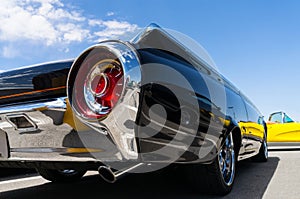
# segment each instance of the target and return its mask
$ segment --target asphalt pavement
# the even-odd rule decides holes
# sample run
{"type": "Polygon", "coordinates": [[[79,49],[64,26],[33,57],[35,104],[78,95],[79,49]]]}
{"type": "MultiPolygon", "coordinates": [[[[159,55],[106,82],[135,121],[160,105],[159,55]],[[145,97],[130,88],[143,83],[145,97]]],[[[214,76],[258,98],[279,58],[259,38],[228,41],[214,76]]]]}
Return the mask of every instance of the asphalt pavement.
{"type": "MultiPolygon", "coordinates": [[[[46,199],[50,198],[61,199],[75,199],[79,198],[87,199],[92,198],[110,199],[114,198],[131,199],[139,198],[148,199],[148,198],[163,199],[171,198],[175,199],[214,198],[221,198],[195,192],[180,174],[168,173],[153,173],[128,175],[118,181],[114,184],[109,184],[105,182],[94,172],[89,172],[81,181],[64,184],[55,184],[45,180],[35,173],[31,173],[26,175],[11,176],[10,178],[0,178],[0,199],[33,199],[37,198],[46,199]]],[[[268,163],[255,163],[248,160],[239,163],[236,179],[232,192],[223,198],[236,198],[240,199],[247,198],[271,198],[300,198],[300,151],[271,151],[268,163]]]]}

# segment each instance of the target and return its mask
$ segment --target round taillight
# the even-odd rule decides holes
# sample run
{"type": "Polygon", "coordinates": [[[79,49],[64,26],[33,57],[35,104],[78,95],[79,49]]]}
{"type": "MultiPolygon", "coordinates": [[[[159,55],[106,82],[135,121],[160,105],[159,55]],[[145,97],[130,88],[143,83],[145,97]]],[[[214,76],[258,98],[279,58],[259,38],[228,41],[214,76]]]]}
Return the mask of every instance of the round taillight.
{"type": "Polygon", "coordinates": [[[90,119],[100,119],[106,117],[110,113],[113,108],[118,102],[122,94],[124,85],[124,72],[121,64],[117,56],[113,53],[106,49],[102,48],[94,48],[82,62],[76,77],[76,80],[74,84],[75,98],[71,99],[73,100],[75,109],[85,118],[90,119]]]}
{"type": "Polygon", "coordinates": [[[94,65],[86,77],[84,84],[84,95],[85,101],[89,108],[96,113],[102,115],[109,113],[113,106],[117,103],[122,91],[123,85],[123,73],[122,68],[119,62],[114,60],[109,59],[107,60],[103,60],[98,63],[94,65]]]}
{"type": "Polygon", "coordinates": [[[89,85],[90,89],[96,97],[100,97],[104,94],[105,94],[108,89],[108,80],[109,82],[107,75],[103,73],[99,74],[97,74],[89,80],[89,85]]]}

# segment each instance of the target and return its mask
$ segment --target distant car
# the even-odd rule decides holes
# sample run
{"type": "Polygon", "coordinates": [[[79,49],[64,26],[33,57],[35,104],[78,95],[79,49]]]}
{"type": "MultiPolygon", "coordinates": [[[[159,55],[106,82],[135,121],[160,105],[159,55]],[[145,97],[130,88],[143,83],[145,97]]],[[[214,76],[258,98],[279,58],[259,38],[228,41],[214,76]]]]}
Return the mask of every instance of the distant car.
{"type": "Polygon", "coordinates": [[[123,174],[131,172],[145,172],[154,171],[169,166],[182,166],[193,181],[196,189],[201,188],[213,193],[223,195],[230,192],[234,183],[237,161],[250,157],[257,161],[267,162],[268,156],[266,124],[261,114],[252,102],[207,62],[187,45],[153,23],[129,42],[114,40],[103,41],[89,48],[74,60],[44,64],[33,67],[1,73],[0,81],[0,167],[35,167],[43,177],[54,182],[79,180],[87,170],[98,170],[101,177],[111,183],[123,174]]]}
{"type": "Polygon", "coordinates": [[[270,115],[269,120],[267,123],[268,131],[268,138],[267,136],[268,144],[269,148],[296,148],[294,147],[300,148],[300,123],[295,121],[285,113],[283,112],[275,112],[270,115]]]}

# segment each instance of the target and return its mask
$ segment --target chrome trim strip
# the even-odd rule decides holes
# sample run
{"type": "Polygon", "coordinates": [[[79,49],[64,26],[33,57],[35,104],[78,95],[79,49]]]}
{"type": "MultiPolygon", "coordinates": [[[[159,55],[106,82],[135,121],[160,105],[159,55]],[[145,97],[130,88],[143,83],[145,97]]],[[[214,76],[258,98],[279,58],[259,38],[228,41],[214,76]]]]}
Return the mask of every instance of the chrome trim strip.
{"type": "Polygon", "coordinates": [[[31,101],[24,103],[12,104],[5,106],[0,107],[0,114],[10,113],[17,112],[25,112],[35,110],[41,108],[48,108],[46,109],[53,108],[57,108],[66,109],[66,103],[65,101],[66,97],[59,97],[61,98],[56,98],[50,99],[47,101],[43,100],[35,101],[31,101]]]}
{"type": "Polygon", "coordinates": [[[298,150],[300,149],[300,142],[269,142],[267,143],[268,145],[268,149],[271,150],[298,150]]]}

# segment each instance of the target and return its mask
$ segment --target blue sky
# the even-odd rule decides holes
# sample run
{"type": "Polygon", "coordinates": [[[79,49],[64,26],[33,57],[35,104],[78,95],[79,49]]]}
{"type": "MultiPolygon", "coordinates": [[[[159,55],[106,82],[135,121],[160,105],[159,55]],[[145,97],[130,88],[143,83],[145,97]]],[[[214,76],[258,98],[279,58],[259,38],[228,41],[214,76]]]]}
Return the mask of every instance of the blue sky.
{"type": "Polygon", "coordinates": [[[98,41],[112,36],[117,38],[126,33],[131,33],[152,22],[156,22],[163,27],[181,32],[196,40],[208,51],[221,72],[249,97],[253,101],[266,117],[272,112],[281,110],[285,111],[296,120],[300,121],[300,96],[299,92],[300,78],[300,2],[295,0],[282,1],[276,0],[230,0],[224,1],[218,0],[187,0],[183,1],[159,0],[144,1],[140,0],[120,0],[116,1],[110,0],[30,0],[1,0],[0,13],[0,70],[6,70],[23,66],[49,61],[76,57],[84,49],[98,41]]]}

